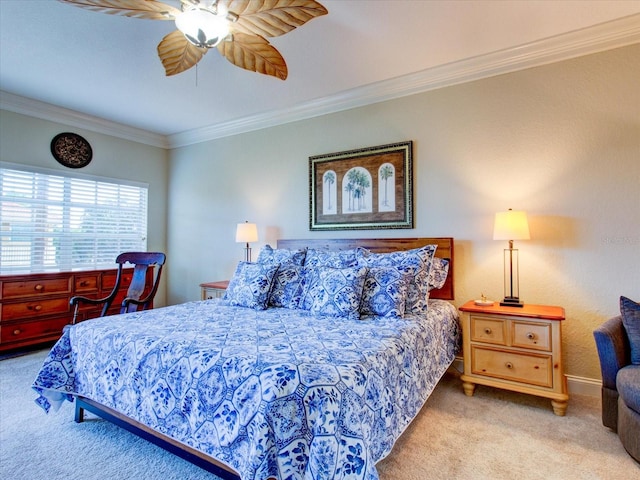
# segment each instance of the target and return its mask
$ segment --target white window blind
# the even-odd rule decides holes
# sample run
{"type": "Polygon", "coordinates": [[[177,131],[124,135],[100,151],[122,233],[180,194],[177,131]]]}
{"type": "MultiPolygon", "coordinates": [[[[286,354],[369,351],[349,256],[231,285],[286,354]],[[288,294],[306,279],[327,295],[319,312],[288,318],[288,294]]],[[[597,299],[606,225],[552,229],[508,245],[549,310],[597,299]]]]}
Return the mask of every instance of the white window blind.
{"type": "Polygon", "coordinates": [[[69,176],[2,166],[0,172],[0,274],[32,273],[92,269],[113,266],[118,254],[125,251],[147,251],[147,208],[148,186],[128,183],[117,180],[77,176],[69,176]]]}

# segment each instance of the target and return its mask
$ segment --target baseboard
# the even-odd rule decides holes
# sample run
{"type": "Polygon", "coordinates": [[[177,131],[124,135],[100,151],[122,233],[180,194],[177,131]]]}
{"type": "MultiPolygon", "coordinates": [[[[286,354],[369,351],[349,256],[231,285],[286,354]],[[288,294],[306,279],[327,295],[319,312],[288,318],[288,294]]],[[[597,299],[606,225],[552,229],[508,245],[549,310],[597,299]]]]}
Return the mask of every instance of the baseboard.
{"type": "Polygon", "coordinates": [[[464,371],[464,367],[463,358],[459,356],[457,356],[454,360],[450,367],[450,368],[454,368],[457,372],[457,373],[462,374],[464,371]]]}
{"type": "Polygon", "coordinates": [[[567,382],[567,386],[569,394],[582,395],[600,398],[601,394],[602,383],[600,380],[570,375],[565,375],[567,382]]]}

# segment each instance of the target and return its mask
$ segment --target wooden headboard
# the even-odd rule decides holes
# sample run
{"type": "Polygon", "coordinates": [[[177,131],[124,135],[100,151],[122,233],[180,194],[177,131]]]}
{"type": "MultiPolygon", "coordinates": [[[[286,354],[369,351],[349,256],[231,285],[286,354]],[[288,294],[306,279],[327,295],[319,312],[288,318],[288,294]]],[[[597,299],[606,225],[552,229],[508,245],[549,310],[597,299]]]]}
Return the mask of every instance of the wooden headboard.
{"type": "Polygon", "coordinates": [[[452,237],[442,237],[428,238],[390,238],[368,239],[282,239],[277,241],[277,247],[290,249],[309,248],[335,250],[344,250],[359,247],[363,247],[373,252],[382,253],[394,251],[415,249],[425,245],[434,244],[438,245],[435,256],[448,259],[450,263],[448,276],[444,286],[440,289],[431,291],[430,298],[449,300],[454,300],[454,242],[452,237]]]}

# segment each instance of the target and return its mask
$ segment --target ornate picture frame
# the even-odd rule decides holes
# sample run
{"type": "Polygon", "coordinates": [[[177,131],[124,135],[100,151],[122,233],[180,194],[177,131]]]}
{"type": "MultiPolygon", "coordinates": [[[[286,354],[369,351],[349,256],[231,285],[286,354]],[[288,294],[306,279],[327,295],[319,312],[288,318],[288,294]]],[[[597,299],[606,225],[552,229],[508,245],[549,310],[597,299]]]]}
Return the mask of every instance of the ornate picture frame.
{"type": "Polygon", "coordinates": [[[392,229],[413,228],[413,174],[412,141],[396,143],[341,152],[319,155],[309,157],[310,217],[310,231],[337,230],[392,229]]]}

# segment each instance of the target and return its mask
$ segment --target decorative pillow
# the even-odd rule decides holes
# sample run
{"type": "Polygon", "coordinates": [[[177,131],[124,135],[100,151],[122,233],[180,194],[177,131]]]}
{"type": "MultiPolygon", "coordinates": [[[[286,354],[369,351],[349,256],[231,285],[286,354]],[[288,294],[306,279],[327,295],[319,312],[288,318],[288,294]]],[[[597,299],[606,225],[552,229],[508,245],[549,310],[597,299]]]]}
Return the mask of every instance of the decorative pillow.
{"type": "Polygon", "coordinates": [[[640,304],[633,301],[621,295],[620,300],[620,309],[623,325],[626,331],[629,341],[631,353],[631,363],[635,365],[640,365],[640,304]]]}
{"type": "Polygon", "coordinates": [[[397,269],[393,267],[370,267],[365,280],[360,309],[361,315],[373,315],[392,318],[403,318],[405,313],[405,308],[407,293],[407,283],[406,276],[397,269]]]}
{"type": "Polygon", "coordinates": [[[265,245],[261,250],[256,263],[267,264],[277,264],[290,263],[303,266],[306,254],[306,249],[299,249],[295,250],[287,249],[274,249],[269,245],[265,245]]]}
{"type": "Polygon", "coordinates": [[[323,250],[311,248],[307,250],[304,265],[309,268],[322,267],[341,268],[352,267],[358,264],[356,253],[359,249],[353,249],[338,251],[323,250]]]}
{"type": "Polygon", "coordinates": [[[308,271],[307,283],[301,307],[317,315],[340,317],[346,317],[352,319],[359,319],[359,310],[364,283],[368,268],[364,267],[335,268],[327,267],[320,267],[308,271]]]}
{"type": "Polygon", "coordinates": [[[449,269],[449,260],[444,258],[434,257],[432,261],[431,269],[429,273],[428,288],[429,291],[442,288],[446,281],[449,269]]]}
{"type": "Polygon", "coordinates": [[[275,307],[281,307],[295,309],[299,306],[302,293],[303,281],[305,268],[300,265],[296,265],[289,263],[280,266],[274,278],[268,304],[275,307]]]}
{"type": "Polygon", "coordinates": [[[416,249],[386,253],[373,253],[364,249],[358,251],[359,258],[358,259],[361,263],[370,267],[379,266],[394,267],[408,276],[409,280],[407,288],[406,313],[422,315],[426,314],[428,307],[428,279],[433,257],[436,251],[437,245],[428,245],[416,249]]]}
{"type": "Polygon", "coordinates": [[[279,265],[263,264],[257,264],[240,261],[226,291],[224,297],[232,305],[252,308],[257,310],[261,310],[266,308],[273,279],[278,269],[279,265]]]}

